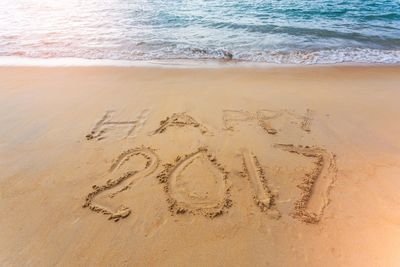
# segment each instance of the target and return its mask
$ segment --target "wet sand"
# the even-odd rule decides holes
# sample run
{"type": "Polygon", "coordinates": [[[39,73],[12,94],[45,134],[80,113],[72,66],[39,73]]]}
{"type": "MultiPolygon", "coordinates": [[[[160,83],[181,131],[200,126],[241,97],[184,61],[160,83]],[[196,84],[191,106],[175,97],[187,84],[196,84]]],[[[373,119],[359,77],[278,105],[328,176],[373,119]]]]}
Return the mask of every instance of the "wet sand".
{"type": "Polygon", "coordinates": [[[0,266],[193,266],[397,266],[400,261],[400,117],[400,67],[337,67],[271,68],[233,68],[187,69],[131,67],[127,68],[109,67],[32,68],[16,67],[0,68],[0,266]]]}

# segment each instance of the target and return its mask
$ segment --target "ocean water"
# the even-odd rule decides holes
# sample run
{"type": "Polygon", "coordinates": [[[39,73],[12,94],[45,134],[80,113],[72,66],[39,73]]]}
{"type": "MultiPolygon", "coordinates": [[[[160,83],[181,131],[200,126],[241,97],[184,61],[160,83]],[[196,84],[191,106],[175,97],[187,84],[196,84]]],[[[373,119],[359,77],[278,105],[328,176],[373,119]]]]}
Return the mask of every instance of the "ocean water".
{"type": "Polygon", "coordinates": [[[0,57],[45,58],[73,58],[139,61],[189,59],[220,59],[224,60],[292,64],[318,64],[352,62],[350,63],[400,63],[400,0],[265,0],[261,1],[239,0],[106,0],[0,0],[0,57]]]}

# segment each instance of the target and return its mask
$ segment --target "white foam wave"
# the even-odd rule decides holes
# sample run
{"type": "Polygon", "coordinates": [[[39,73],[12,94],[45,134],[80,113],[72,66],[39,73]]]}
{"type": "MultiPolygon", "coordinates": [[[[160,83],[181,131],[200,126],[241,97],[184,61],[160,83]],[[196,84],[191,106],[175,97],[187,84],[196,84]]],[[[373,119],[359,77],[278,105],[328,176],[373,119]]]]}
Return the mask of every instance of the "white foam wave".
{"type": "Polygon", "coordinates": [[[400,50],[355,49],[346,49],[307,51],[302,51],[280,52],[276,51],[256,52],[234,52],[228,51],[223,53],[219,50],[215,52],[202,49],[200,54],[195,48],[193,53],[187,49],[183,52],[174,51],[173,53],[163,53],[130,58],[126,59],[117,57],[113,57],[114,59],[105,59],[100,56],[96,58],[55,57],[46,58],[34,57],[10,56],[0,56],[0,66],[41,66],[45,67],[66,66],[158,66],[190,67],[203,66],[205,65],[215,67],[223,65],[227,66],[256,64],[261,65],[321,65],[344,64],[400,64],[400,50]]]}

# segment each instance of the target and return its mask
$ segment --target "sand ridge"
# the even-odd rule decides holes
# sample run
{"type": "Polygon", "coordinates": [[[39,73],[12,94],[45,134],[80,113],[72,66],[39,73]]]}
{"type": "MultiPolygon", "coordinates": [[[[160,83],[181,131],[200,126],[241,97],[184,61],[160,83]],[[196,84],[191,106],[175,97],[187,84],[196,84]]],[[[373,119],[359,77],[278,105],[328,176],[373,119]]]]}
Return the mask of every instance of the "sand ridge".
{"type": "Polygon", "coordinates": [[[116,195],[131,188],[136,180],[147,176],[153,173],[157,168],[159,164],[159,160],[153,149],[146,147],[140,147],[138,148],[130,149],[120,154],[110,168],[109,174],[111,174],[123,165],[128,163],[130,161],[134,160],[133,158],[140,156],[144,157],[146,161],[145,167],[141,170],[131,170],[127,172],[115,179],[109,179],[106,184],[101,186],[93,185],[93,191],[88,194],[82,207],[85,208],[87,207],[95,212],[102,213],[109,216],[109,220],[118,221],[129,216],[131,212],[130,208],[122,204],[116,211],[114,211],[107,207],[95,203],[95,198],[100,194],[113,189],[115,192],[110,193],[108,197],[112,198],[116,195]]]}
{"type": "Polygon", "coordinates": [[[269,134],[274,135],[279,131],[275,125],[275,121],[279,119],[283,119],[291,124],[298,125],[300,129],[308,133],[311,132],[312,117],[314,113],[311,109],[307,109],[305,115],[299,115],[293,111],[284,109],[280,110],[260,109],[253,113],[246,110],[223,110],[223,122],[225,130],[233,131],[239,122],[255,122],[265,131],[269,134]]]}
{"type": "Polygon", "coordinates": [[[107,110],[103,116],[95,125],[92,129],[90,133],[86,135],[86,140],[102,140],[107,137],[107,133],[111,131],[115,131],[118,127],[122,127],[126,129],[126,134],[122,136],[122,138],[135,137],[134,133],[139,132],[145,123],[148,117],[150,112],[148,109],[144,109],[137,117],[135,120],[120,120],[118,121],[113,119],[111,115],[116,111],[114,110],[107,110]]]}
{"type": "Polygon", "coordinates": [[[202,134],[208,133],[209,132],[207,128],[202,124],[198,122],[192,117],[186,113],[184,112],[180,112],[182,113],[175,113],[170,116],[172,117],[166,117],[164,120],[160,121],[160,125],[157,129],[152,132],[153,136],[155,134],[159,134],[165,132],[168,128],[173,127],[186,127],[188,126],[198,128],[202,134]]]}
{"type": "Polygon", "coordinates": [[[246,149],[242,152],[243,162],[243,168],[244,170],[243,175],[247,177],[253,189],[254,195],[253,197],[256,204],[262,211],[270,215],[272,214],[272,218],[279,219],[281,213],[276,209],[275,202],[275,196],[271,191],[269,187],[265,172],[261,166],[259,162],[257,157],[246,149]]]}
{"type": "MultiPolygon", "coordinates": [[[[230,199],[229,186],[227,182],[228,174],[222,166],[217,160],[215,156],[210,153],[206,147],[200,147],[197,151],[183,156],[177,156],[174,163],[169,163],[164,165],[164,170],[157,176],[160,182],[164,184],[164,190],[168,197],[167,200],[170,206],[170,212],[180,214],[188,212],[194,214],[201,214],[207,217],[213,218],[222,214],[231,207],[232,203],[230,199]],[[208,179],[212,179],[211,183],[200,193],[197,193],[195,188],[187,188],[188,181],[179,182],[185,177],[181,176],[188,176],[187,179],[191,179],[195,176],[200,175],[200,179],[196,179],[196,182],[204,182],[201,178],[208,179]],[[200,169],[196,168],[190,169],[197,159],[200,163],[200,169]],[[210,177],[202,177],[207,173],[210,177]],[[214,187],[214,191],[211,187],[210,186],[214,187]],[[201,171],[204,173],[197,173],[201,171]],[[211,170],[208,172],[205,170],[211,170]]],[[[201,187],[201,184],[196,185],[201,187]]]]}
{"type": "Polygon", "coordinates": [[[291,153],[295,153],[307,157],[315,158],[315,168],[302,179],[302,183],[298,186],[302,191],[300,199],[296,201],[293,216],[307,223],[316,223],[320,221],[326,206],[329,202],[329,193],[335,181],[337,173],[336,156],[322,148],[305,146],[295,146],[291,144],[275,144],[274,147],[291,153]]]}

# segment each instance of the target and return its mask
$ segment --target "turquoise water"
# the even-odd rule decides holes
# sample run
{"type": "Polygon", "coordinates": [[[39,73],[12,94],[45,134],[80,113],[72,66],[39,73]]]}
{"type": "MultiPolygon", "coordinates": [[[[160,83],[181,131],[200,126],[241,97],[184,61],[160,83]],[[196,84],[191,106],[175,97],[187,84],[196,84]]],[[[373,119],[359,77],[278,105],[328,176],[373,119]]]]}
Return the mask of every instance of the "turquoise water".
{"type": "Polygon", "coordinates": [[[219,59],[257,62],[302,64],[351,62],[356,63],[400,63],[400,0],[350,0],[346,1],[328,0],[277,0],[261,1],[193,0],[189,1],[169,0],[140,0],[136,1],[120,0],[97,1],[93,0],[80,1],[76,0],[63,1],[49,0],[1,0],[0,5],[0,57],[9,56],[43,58],[61,58],[66,57],[94,59],[147,60],[192,59],[219,59]]]}

